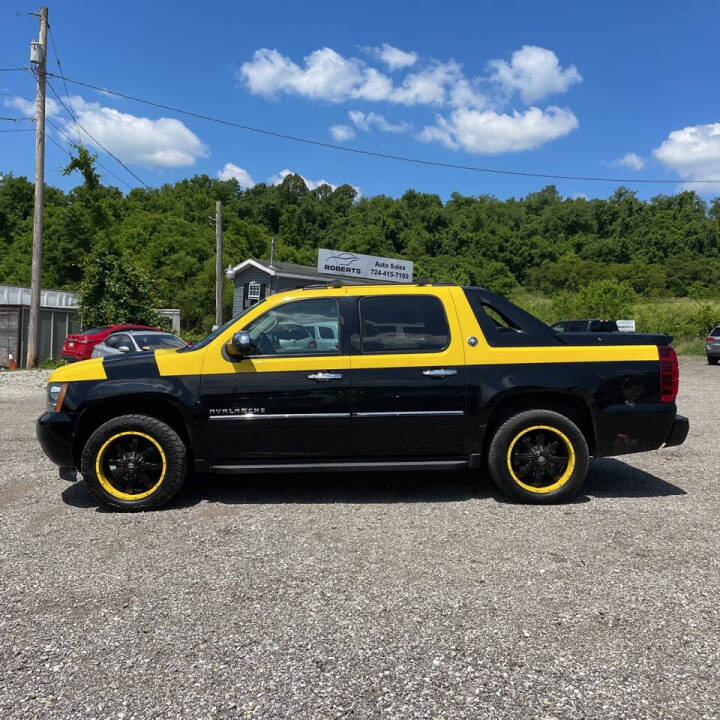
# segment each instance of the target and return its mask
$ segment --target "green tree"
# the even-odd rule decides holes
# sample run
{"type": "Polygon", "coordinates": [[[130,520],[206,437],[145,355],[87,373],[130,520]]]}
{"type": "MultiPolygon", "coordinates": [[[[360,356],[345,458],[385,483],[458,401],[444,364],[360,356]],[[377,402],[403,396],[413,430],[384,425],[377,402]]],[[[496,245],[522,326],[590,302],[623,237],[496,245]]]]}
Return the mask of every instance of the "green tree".
{"type": "Polygon", "coordinates": [[[80,287],[80,310],[85,327],[118,323],[134,323],[157,326],[165,322],[156,311],[158,300],[155,285],[149,274],[145,271],[128,255],[122,255],[108,247],[102,247],[95,251],[88,259],[85,270],[85,275],[80,287]]]}

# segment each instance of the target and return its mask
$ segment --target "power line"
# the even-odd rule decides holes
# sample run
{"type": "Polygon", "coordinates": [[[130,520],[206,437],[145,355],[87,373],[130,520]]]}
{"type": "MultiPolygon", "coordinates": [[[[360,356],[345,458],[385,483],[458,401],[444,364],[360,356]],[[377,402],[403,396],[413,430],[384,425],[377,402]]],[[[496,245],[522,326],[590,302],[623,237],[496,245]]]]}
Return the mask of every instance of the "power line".
{"type": "MultiPolygon", "coordinates": [[[[558,175],[547,173],[519,171],[466,165],[427,160],[406,156],[394,155],[334,144],[255,127],[233,121],[215,117],[149,100],[112,90],[83,81],[67,78],[67,82],[126,99],[173,112],[269,136],[329,149],[373,157],[421,165],[495,174],[549,179],[564,180],[606,182],[629,184],[676,184],[680,180],[660,179],[622,178],[591,176],[558,175]]],[[[685,181],[689,183],[720,183],[720,179],[702,179],[685,181]]],[[[58,75],[48,72],[47,76],[58,77],[58,75]]]]}
{"type": "Polygon", "coordinates": [[[0,68],[0,72],[6,72],[19,71],[26,70],[29,68],[25,67],[13,67],[9,68],[0,68]]]}
{"type": "MultiPolygon", "coordinates": [[[[56,60],[61,76],[66,94],[66,97],[69,108],[67,109],[72,120],[80,131],[81,127],[77,120],[72,103],[60,59],[51,25],[48,25],[49,34],[56,60]]],[[[132,189],[131,185],[96,160],[96,164],[117,180],[132,189]]],[[[63,131],[51,122],[54,128],[73,146],[77,146],[63,131]]],[[[51,89],[54,93],[52,86],[51,89]]]]}
{"type": "Polygon", "coordinates": [[[24,129],[0,129],[0,133],[15,133],[30,132],[34,132],[34,128],[26,128],[24,129]]]}
{"type": "Polygon", "coordinates": [[[72,155],[68,149],[64,147],[53,138],[51,137],[53,136],[48,135],[47,138],[62,151],[67,154],[69,158],[72,158],[72,155]]]}
{"type": "Polygon", "coordinates": [[[58,51],[54,39],[52,28],[50,25],[48,27],[52,46],[55,54],[56,60],[64,86],[68,103],[70,107],[70,114],[74,122],[77,124],[77,122],[70,98],[70,94],[68,89],[67,84],[61,64],[58,51]]]}
{"type": "MultiPolygon", "coordinates": [[[[56,124],[49,118],[46,118],[47,122],[73,147],[77,148],[79,145],[74,141],[56,124]]],[[[110,175],[120,182],[127,186],[128,188],[133,189],[133,186],[125,180],[114,173],[96,159],[95,162],[98,166],[104,170],[110,175]]]]}
{"type": "MultiPolygon", "coordinates": [[[[119,158],[98,141],[77,119],[75,122],[80,129],[97,145],[108,155],[121,165],[125,170],[137,180],[147,189],[151,189],[149,185],[146,183],[119,158]]],[[[68,114],[71,114],[66,106],[50,82],[47,83],[55,97],[68,114]]],[[[55,74],[47,73],[47,75],[51,75],[54,77],[58,77],[55,74]]]]}

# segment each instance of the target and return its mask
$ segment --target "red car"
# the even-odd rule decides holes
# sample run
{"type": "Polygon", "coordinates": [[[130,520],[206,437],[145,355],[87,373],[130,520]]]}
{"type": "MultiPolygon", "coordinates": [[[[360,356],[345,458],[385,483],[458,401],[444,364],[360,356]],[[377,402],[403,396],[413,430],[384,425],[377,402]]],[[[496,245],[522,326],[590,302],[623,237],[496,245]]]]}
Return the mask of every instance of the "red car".
{"type": "Polygon", "coordinates": [[[117,324],[88,329],[80,333],[68,335],[62,347],[62,358],[71,362],[83,360],[90,358],[94,347],[112,333],[121,330],[142,330],[163,331],[159,328],[141,325],[129,324],[117,324]]]}

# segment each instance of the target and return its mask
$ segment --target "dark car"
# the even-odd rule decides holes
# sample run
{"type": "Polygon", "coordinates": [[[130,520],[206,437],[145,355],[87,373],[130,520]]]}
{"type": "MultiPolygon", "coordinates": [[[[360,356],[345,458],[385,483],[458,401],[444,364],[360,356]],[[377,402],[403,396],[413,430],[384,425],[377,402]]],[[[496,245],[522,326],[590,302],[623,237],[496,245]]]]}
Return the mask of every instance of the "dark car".
{"type": "Polygon", "coordinates": [[[142,330],[163,332],[160,328],[134,324],[116,324],[87,329],[79,333],[68,335],[64,342],[61,353],[63,359],[72,362],[90,359],[95,346],[103,341],[112,333],[123,330],[142,330]]]}
{"type": "Polygon", "coordinates": [[[561,321],[551,325],[552,329],[559,333],[576,332],[618,332],[618,327],[616,321],[612,320],[590,319],[561,321]]]}
{"type": "Polygon", "coordinates": [[[88,488],[104,504],[123,510],[151,509],[169,501],[189,474],[302,473],[397,470],[473,470],[480,473],[486,466],[501,492],[527,503],[557,503],[577,493],[587,475],[589,458],[652,450],[684,442],[689,422],[677,413],[678,362],[669,336],[628,333],[557,333],[525,311],[485,289],[444,284],[335,285],[302,289],[266,297],[192,347],[108,356],[58,368],[48,379],[48,411],[38,420],[37,433],[43,449],[66,479],[75,479],[79,469],[88,488]],[[305,342],[306,327],[337,327],[337,343],[305,342]]]}
{"type": "Polygon", "coordinates": [[[714,365],[717,364],[720,359],[720,326],[716,326],[709,334],[706,340],[706,355],[708,364],[714,365]]]}

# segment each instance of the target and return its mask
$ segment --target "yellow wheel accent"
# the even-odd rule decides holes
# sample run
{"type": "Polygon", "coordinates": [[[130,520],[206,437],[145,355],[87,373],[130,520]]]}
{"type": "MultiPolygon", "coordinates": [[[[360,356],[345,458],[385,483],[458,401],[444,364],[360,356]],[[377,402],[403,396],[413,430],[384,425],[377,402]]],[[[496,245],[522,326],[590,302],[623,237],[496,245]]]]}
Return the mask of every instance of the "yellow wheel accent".
{"type": "MultiPolygon", "coordinates": [[[[119,499],[131,501],[136,501],[147,497],[154,493],[161,485],[165,477],[167,466],[166,458],[163,450],[159,443],[152,437],[139,431],[125,431],[114,435],[104,442],[97,454],[95,468],[98,480],[105,491],[112,496],[119,499]],[[126,492],[114,486],[107,476],[105,468],[105,458],[107,449],[120,438],[127,437],[141,438],[150,443],[159,455],[161,463],[152,463],[153,467],[160,465],[159,479],[150,481],[152,486],[140,492],[126,492]]],[[[133,462],[132,469],[135,474],[135,459],[127,461],[133,462]]],[[[135,452],[138,456],[143,454],[135,452]]],[[[131,458],[135,456],[130,453],[131,458]]],[[[138,458],[137,463],[141,463],[138,458]]]]}
{"type": "Polygon", "coordinates": [[[511,476],[518,486],[531,493],[542,494],[548,493],[563,487],[571,477],[575,466],[575,452],[572,444],[566,435],[555,427],[539,425],[526,428],[516,435],[509,447],[507,454],[507,466],[511,476]],[[539,481],[535,485],[522,481],[518,475],[525,477],[531,472],[539,481]],[[555,448],[561,440],[566,452],[559,454],[555,448]],[[545,442],[545,433],[550,434],[550,442],[545,442]],[[523,447],[517,445],[520,440],[523,447]]]}

